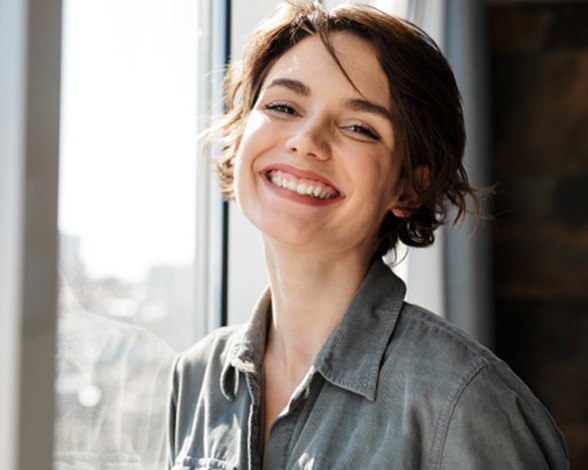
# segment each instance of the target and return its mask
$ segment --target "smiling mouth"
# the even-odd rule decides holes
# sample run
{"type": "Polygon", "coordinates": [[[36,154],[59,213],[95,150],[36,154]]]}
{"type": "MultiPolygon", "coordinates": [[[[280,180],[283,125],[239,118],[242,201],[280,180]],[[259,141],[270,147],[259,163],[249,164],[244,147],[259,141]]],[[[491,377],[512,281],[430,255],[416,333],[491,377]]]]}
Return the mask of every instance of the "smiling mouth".
{"type": "Polygon", "coordinates": [[[332,187],[318,181],[311,179],[297,177],[279,170],[271,170],[266,175],[268,180],[274,185],[278,187],[295,193],[302,196],[306,196],[314,199],[323,200],[327,200],[334,199],[340,196],[340,193],[332,187]]]}

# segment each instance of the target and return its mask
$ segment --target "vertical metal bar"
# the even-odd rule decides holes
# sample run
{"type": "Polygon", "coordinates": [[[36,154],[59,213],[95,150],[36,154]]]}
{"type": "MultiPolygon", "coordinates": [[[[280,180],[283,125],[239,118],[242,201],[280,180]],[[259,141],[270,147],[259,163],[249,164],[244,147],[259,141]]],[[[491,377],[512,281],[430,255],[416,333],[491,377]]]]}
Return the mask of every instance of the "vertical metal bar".
{"type": "MultiPolygon", "coordinates": [[[[221,290],[220,323],[223,327],[228,324],[228,303],[229,281],[229,214],[230,208],[228,202],[224,201],[222,205],[222,242],[221,267],[222,271],[221,276],[221,290]]],[[[224,31],[223,60],[226,67],[229,64],[231,52],[231,43],[232,9],[231,0],[225,0],[224,5],[224,31]]]]}
{"type": "Polygon", "coordinates": [[[61,38],[62,0],[29,0],[28,27],[25,147],[26,163],[25,172],[24,265],[22,291],[22,319],[21,378],[20,433],[18,469],[52,469],[55,397],[54,383],[55,377],[55,346],[57,315],[57,254],[58,240],[57,217],[59,161],[61,38]]]}

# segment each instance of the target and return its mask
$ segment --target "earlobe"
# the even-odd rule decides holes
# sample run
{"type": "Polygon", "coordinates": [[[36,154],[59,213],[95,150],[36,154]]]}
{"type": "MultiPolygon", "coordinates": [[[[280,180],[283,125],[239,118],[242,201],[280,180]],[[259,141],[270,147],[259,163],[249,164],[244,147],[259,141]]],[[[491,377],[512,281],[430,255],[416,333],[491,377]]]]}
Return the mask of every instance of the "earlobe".
{"type": "Polygon", "coordinates": [[[396,207],[391,209],[391,211],[395,217],[400,218],[408,218],[415,211],[412,209],[410,209],[402,207],[396,207]]]}
{"type": "Polygon", "coordinates": [[[400,218],[407,218],[411,216],[418,208],[420,204],[417,203],[416,200],[402,197],[396,198],[396,200],[394,205],[390,207],[390,210],[395,217],[400,218]]]}
{"type": "MultiPolygon", "coordinates": [[[[414,186],[415,185],[404,179],[399,184],[398,192],[397,196],[390,207],[390,210],[395,217],[400,218],[406,218],[411,216],[414,212],[418,210],[422,202],[420,197],[414,186]]],[[[414,182],[423,190],[429,186],[430,177],[430,173],[428,168],[424,166],[418,166],[414,172],[414,182]]]]}

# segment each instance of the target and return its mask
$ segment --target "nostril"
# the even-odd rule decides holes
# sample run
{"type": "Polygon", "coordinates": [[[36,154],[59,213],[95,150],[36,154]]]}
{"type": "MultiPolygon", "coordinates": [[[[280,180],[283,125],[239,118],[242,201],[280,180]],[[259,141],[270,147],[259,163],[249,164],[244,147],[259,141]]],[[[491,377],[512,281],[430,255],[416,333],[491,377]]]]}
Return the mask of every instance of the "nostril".
{"type": "Polygon", "coordinates": [[[321,160],[328,159],[330,154],[329,148],[322,132],[317,129],[310,130],[302,130],[292,135],[286,140],[285,145],[286,148],[289,152],[296,153],[300,156],[315,158],[321,160]]]}

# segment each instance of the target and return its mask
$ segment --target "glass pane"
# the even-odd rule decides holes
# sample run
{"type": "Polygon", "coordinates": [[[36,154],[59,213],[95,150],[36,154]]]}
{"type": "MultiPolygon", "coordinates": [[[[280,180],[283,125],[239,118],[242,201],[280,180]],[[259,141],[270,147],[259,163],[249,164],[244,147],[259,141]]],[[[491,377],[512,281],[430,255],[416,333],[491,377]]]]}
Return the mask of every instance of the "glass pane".
{"type": "Polygon", "coordinates": [[[55,469],[164,469],[167,396],[171,363],[176,352],[194,342],[201,334],[194,311],[195,186],[197,145],[198,57],[204,34],[198,31],[198,0],[70,0],[64,1],[60,195],[61,283],[56,389],[58,413],[56,421],[55,469]]]}

